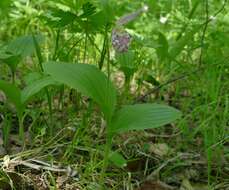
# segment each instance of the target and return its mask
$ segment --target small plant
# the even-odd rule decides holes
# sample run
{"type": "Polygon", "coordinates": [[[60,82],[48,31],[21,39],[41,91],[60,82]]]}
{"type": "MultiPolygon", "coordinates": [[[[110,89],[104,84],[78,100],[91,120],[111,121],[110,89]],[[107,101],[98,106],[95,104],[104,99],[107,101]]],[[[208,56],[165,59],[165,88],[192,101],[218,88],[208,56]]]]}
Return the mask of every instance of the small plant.
{"type": "Polygon", "coordinates": [[[169,123],[177,119],[181,116],[180,112],[174,108],[165,105],[155,104],[147,104],[125,105],[120,108],[121,109],[116,109],[116,90],[113,85],[103,73],[93,65],[83,64],[75,64],[56,62],[45,62],[44,65],[44,71],[52,76],[57,82],[65,84],[75,89],[85,95],[93,99],[100,107],[107,125],[106,132],[106,146],[104,154],[104,163],[102,175],[103,177],[108,163],[109,154],[111,150],[112,139],[116,134],[125,132],[131,130],[142,130],[146,129],[159,127],[169,123]]]}
{"type": "Polygon", "coordinates": [[[38,80],[34,81],[33,83],[26,87],[22,90],[16,86],[15,79],[15,75],[18,64],[22,61],[25,57],[30,56],[36,51],[38,45],[42,40],[42,36],[37,36],[29,35],[27,36],[22,36],[15,39],[8,44],[3,48],[1,49],[0,58],[0,63],[7,64],[11,70],[12,76],[12,84],[6,81],[0,80],[0,89],[5,93],[8,98],[15,106],[19,122],[19,136],[22,141],[23,147],[25,142],[24,134],[24,130],[23,121],[25,116],[25,112],[26,106],[33,95],[37,93],[46,86],[57,83],[49,77],[43,76],[38,80]]]}
{"type": "Polygon", "coordinates": [[[228,25],[228,1],[201,1],[197,0],[181,1],[168,1],[92,0],[62,0],[50,1],[38,0],[34,1],[26,0],[0,0],[0,157],[0,189],[27,189],[23,182],[36,188],[65,189],[87,189],[91,190],[116,189],[154,189],[155,187],[173,189],[227,189],[228,165],[229,161],[228,136],[229,103],[228,88],[228,25]],[[169,123],[177,120],[175,126],[169,123]]]}
{"type": "Polygon", "coordinates": [[[23,122],[25,115],[25,110],[26,106],[31,98],[42,89],[49,85],[57,84],[51,77],[45,76],[44,77],[36,81],[35,81],[30,85],[21,90],[13,84],[11,84],[5,81],[0,80],[0,89],[5,93],[7,97],[14,105],[16,109],[18,118],[19,120],[19,136],[22,141],[22,145],[24,146],[25,145],[24,129],[23,122]]]}

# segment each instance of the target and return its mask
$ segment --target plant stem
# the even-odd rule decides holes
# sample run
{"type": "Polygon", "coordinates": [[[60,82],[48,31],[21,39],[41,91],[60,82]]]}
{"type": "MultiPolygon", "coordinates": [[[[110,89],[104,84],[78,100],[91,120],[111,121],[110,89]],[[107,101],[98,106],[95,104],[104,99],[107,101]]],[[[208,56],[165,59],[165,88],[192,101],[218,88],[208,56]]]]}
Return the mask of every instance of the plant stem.
{"type": "MultiPolygon", "coordinates": [[[[50,134],[53,135],[53,121],[52,106],[52,97],[48,90],[48,88],[45,88],[45,92],[48,100],[49,112],[51,126],[50,129],[50,134]]],[[[38,63],[41,71],[43,74],[44,70],[42,65],[43,61],[43,57],[42,56],[40,47],[36,39],[35,35],[33,35],[33,40],[35,47],[38,60],[38,63]]],[[[56,43],[58,44],[58,39],[55,41],[57,41],[56,43]]],[[[58,37],[59,39],[59,35],[57,35],[58,37]]]]}
{"type": "Polygon", "coordinates": [[[22,114],[18,114],[19,126],[19,137],[22,143],[22,147],[24,150],[25,144],[25,136],[24,131],[23,118],[22,114]]]}
{"type": "Polygon", "coordinates": [[[13,70],[11,70],[12,74],[12,84],[15,84],[15,71],[13,70]]]}
{"type": "Polygon", "coordinates": [[[46,95],[48,99],[49,114],[50,118],[50,124],[51,122],[50,127],[50,135],[53,136],[53,121],[52,106],[52,96],[49,92],[47,88],[45,88],[46,95]]]}
{"type": "Polygon", "coordinates": [[[88,39],[87,35],[88,36],[86,32],[85,37],[85,45],[84,43],[85,47],[84,45],[84,50],[83,63],[86,63],[87,47],[87,37],[88,39]]]}
{"type": "Polygon", "coordinates": [[[102,69],[104,62],[105,57],[107,50],[107,31],[106,29],[103,43],[103,46],[100,59],[98,65],[100,70],[102,70],[102,69]]]}
{"type": "Polygon", "coordinates": [[[107,48],[106,46],[107,56],[107,68],[108,78],[108,82],[110,79],[110,72],[111,74],[110,67],[110,52],[109,43],[108,28],[108,24],[106,27],[106,44],[107,48]]]}
{"type": "Polygon", "coordinates": [[[53,56],[53,60],[56,60],[57,56],[57,53],[59,46],[60,33],[60,29],[57,30],[57,31],[55,43],[55,48],[53,56]]]}
{"type": "Polygon", "coordinates": [[[104,156],[103,165],[100,178],[100,185],[103,185],[104,189],[105,187],[104,188],[105,184],[105,176],[109,161],[109,154],[111,149],[112,141],[113,136],[108,132],[106,136],[106,140],[105,149],[104,156]]]}

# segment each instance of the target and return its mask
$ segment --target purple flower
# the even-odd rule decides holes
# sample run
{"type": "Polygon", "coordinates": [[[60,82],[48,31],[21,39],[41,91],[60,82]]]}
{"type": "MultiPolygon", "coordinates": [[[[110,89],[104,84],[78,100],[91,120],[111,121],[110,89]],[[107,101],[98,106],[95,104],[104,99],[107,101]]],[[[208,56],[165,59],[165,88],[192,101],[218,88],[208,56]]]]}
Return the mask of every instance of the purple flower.
{"type": "Polygon", "coordinates": [[[112,44],[115,50],[120,53],[128,51],[129,45],[130,47],[131,39],[131,35],[127,32],[123,30],[113,29],[112,34],[112,44]]]}
{"type": "Polygon", "coordinates": [[[131,36],[128,32],[123,29],[123,26],[133,20],[142,13],[146,12],[148,10],[148,6],[145,5],[140,9],[132,13],[125,15],[119,19],[116,23],[116,25],[113,30],[112,33],[112,44],[114,48],[117,52],[122,53],[128,51],[129,45],[130,47],[131,40],[131,36]]]}

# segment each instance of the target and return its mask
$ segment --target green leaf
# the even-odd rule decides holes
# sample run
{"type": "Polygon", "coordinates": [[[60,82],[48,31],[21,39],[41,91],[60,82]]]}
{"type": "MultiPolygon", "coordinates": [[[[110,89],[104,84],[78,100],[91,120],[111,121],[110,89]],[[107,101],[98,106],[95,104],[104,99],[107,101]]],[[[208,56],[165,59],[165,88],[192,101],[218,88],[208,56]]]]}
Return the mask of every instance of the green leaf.
{"type": "Polygon", "coordinates": [[[119,153],[117,151],[113,152],[111,151],[109,155],[109,160],[116,165],[116,166],[121,168],[126,166],[127,164],[127,162],[125,158],[119,153]]]}
{"type": "Polygon", "coordinates": [[[86,18],[95,14],[96,12],[96,8],[92,3],[88,2],[84,3],[86,4],[83,4],[82,10],[83,8],[83,13],[84,14],[80,15],[80,17],[85,18],[86,18]]]}
{"type": "Polygon", "coordinates": [[[135,56],[134,52],[133,51],[129,51],[127,52],[121,53],[117,53],[116,56],[118,62],[120,66],[120,68],[123,72],[127,78],[129,78],[133,75],[137,68],[137,67],[134,60],[135,56]]]}
{"type": "Polygon", "coordinates": [[[43,17],[46,20],[47,24],[53,27],[64,27],[71,24],[78,18],[77,15],[76,15],[68,10],[62,10],[58,8],[54,8],[49,11],[52,11],[43,17]]]}
{"type": "Polygon", "coordinates": [[[157,54],[160,60],[164,60],[167,56],[168,58],[168,49],[169,47],[168,42],[164,34],[160,32],[157,32],[158,36],[157,42],[159,46],[156,49],[157,54]]]}
{"type": "Polygon", "coordinates": [[[109,130],[110,133],[114,133],[123,132],[131,130],[142,130],[146,129],[159,127],[174,121],[175,120],[181,116],[181,115],[180,111],[179,111],[174,108],[164,105],[156,104],[138,104],[134,105],[128,105],[124,106],[115,114],[111,125],[109,130]]]}
{"type": "MultiPolygon", "coordinates": [[[[6,52],[9,52],[14,55],[21,55],[23,57],[29,56],[33,54],[35,51],[35,47],[32,34],[27,36],[22,36],[15,39],[9,43],[7,47],[6,52]]],[[[42,42],[43,39],[41,35],[37,35],[36,38],[38,42],[42,42]]]]}
{"type": "Polygon", "coordinates": [[[11,70],[15,72],[18,64],[19,64],[19,63],[21,59],[22,58],[18,55],[14,55],[3,52],[0,52],[0,64],[1,62],[7,64],[10,68],[11,70]]]}
{"type": "Polygon", "coordinates": [[[21,95],[21,99],[24,104],[33,96],[36,94],[45,87],[50,85],[57,84],[57,83],[52,77],[48,76],[44,76],[44,77],[35,81],[34,81],[22,91],[21,95]]]}
{"type": "Polygon", "coordinates": [[[20,89],[19,89],[15,86],[14,85],[4,81],[0,80],[0,90],[2,90],[5,94],[8,99],[14,104],[16,108],[19,113],[23,113],[22,112],[24,108],[21,102],[21,94],[20,89]]]}
{"type": "Polygon", "coordinates": [[[93,65],[83,64],[58,63],[54,62],[48,62],[43,64],[45,71],[49,74],[56,80],[69,86],[77,90],[86,96],[91,97],[94,101],[98,103],[107,120],[110,121],[114,111],[116,103],[116,91],[113,85],[103,73],[93,65]]]}

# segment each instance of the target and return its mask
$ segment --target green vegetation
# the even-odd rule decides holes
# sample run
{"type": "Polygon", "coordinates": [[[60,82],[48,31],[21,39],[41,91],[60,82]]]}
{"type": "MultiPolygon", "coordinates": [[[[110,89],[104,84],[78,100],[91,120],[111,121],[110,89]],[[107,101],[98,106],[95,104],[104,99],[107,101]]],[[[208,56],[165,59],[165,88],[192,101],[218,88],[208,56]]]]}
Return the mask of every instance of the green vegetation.
{"type": "Polygon", "coordinates": [[[147,0],[139,1],[121,0],[8,0],[0,0],[0,7],[0,168],[0,189],[45,189],[104,190],[110,189],[119,190],[177,189],[182,190],[229,189],[229,66],[229,17],[227,0],[218,1],[210,0],[165,1],[147,0]]]}

